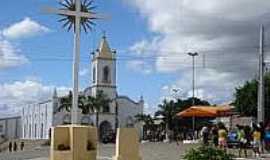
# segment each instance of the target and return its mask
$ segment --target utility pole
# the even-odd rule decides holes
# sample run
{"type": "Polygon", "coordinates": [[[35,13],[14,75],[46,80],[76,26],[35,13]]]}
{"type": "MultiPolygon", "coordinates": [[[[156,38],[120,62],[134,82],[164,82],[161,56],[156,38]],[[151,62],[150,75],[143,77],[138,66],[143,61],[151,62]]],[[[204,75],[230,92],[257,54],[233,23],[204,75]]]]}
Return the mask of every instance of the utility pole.
{"type": "Polygon", "coordinates": [[[264,73],[265,69],[264,56],[264,27],[265,26],[261,25],[260,30],[260,42],[259,59],[259,77],[258,98],[258,102],[257,107],[258,105],[257,114],[257,122],[264,122],[265,114],[264,95],[265,97],[264,90],[264,73]]]}
{"type": "MultiPolygon", "coordinates": [[[[198,56],[198,53],[197,52],[193,53],[190,53],[189,51],[188,55],[191,56],[192,56],[192,104],[194,107],[195,103],[195,56],[198,56]]],[[[195,138],[195,116],[193,116],[192,119],[193,136],[193,141],[195,138]]]]}

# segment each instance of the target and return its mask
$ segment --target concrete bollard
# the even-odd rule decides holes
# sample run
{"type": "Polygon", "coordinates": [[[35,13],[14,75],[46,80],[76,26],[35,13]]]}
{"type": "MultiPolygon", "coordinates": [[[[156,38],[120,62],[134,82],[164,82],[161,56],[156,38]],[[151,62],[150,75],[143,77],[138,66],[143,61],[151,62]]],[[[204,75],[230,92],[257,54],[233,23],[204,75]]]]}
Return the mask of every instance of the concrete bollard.
{"type": "Polygon", "coordinates": [[[93,127],[84,126],[76,125],[66,125],[62,126],[58,126],[53,128],[52,130],[51,147],[50,160],[96,160],[97,154],[97,129],[93,127]]]}
{"type": "Polygon", "coordinates": [[[142,160],[142,159],[139,152],[139,137],[136,129],[134,128],[118,128],[117,132],[116,147],[116,152],[114,157],[113,160],[142,160]]]}

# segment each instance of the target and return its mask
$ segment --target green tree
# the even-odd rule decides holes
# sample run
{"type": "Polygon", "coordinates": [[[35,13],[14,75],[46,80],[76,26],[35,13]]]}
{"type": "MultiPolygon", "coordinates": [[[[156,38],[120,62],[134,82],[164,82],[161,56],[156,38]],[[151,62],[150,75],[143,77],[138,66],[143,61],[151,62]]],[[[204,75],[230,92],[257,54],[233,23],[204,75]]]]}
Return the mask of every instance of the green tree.
{"type": "MultiPolygon", "coordinates": [[[[65,110],[69,112],[71,111],[72,103],[72,92],[70,91],[68,95],[60,98],[60,101],[59,106],[57,112],[59,112],[63,110],[65,110]]],[[[85,105],[86,97],[83,95],[79,95],[78,100],[78,108],[80,108],[83,114],[89,114],[89,109],[88,107],[90,106],[85,105]]]]}
{"type": "Polygon", "coordinates": [[[172,128],[172,123],[174,118],[176,114],[176,106],[174,102],[174,101],[170,100],[172,101],[163,100],[163,104],[159,104],[158,106],[159,110],[155,113],[156,118],[157,116],[161,116],[164,118],[162,119],[165,125],[166,133],[166,139],[169,139],[169,132],[172,128]]]}
{"type": "Polygon", "coordinates": [[[154,125],[154,119],[150,116],[152,115],[147,114],[149,115],[145,114],[139,114],[135,116],[135,117],[138,122],[144,122],[145,127],[149,129],[154,125]]]}
{"type": "MultiPolygon", "coordinates": [[[[166,135],[168,139],[168,134],[169,130],[178,131],[183,128],[179,127],[184,125],[186,126],[191,123],[191,119],[179,119],[179,118],[176,114],[192,106],[193,104],[193,102],[192,98],[189,98],[184,100],[179,99],[176,101],[170,101],[164,100],[163,103],[158,105],[159,110],[155,113],[155,116],[160,116],[160,114],[163,118],[163,122],[165,125],[166,131],[166,135]]],[[[206,101],[202,100],[198,98],[195,98],[194,101],[195,104],[194,105],[202,105],[206,106],[211,104],[210,103],[206,101]]],[[[187,127],[191,127],[191,125],[190,126],[187,127]]],[[[203,122],[205,121],[200,121],[203,122]]]]}
{"type": "Polygon", "coordinates": [[[109,105],[111,101],[103,92],[104,91],[98,91],[96,95],[96,97],[93,97],[89,96],[88,98],[90,103],[89,106],[92,107],[93,107],[93,109],[96,115],[96,126],[98,129],[99,125],[99,115],[102,110],[106,107],[109,107],[109,105]]]}
{"type": "MultiPolygon", "coordinates": [[[[236,111],[241,115],[244,116],[248,116],[257,117],[257,110],[258,90],[258,84],[257,80],[253,79],[254,80],[246,81],[242,86],[235,88],[234,97],[234,101],[232,104],[236,107],[236,111]]],[[[270,86],[270,72],[266,73],[264,78],[265,84],[265,115],[266,113],[265,118],[267,120],[269,120],[270,116],[269,110],[270,86]]]]}
{"type": "MultiPolygon", "coordinates": [[[[102,110],[106,107],[108,107],[111,100],[107,98],[107,96],[102,92],[104,91],[98,91],[96,97],[90,96],[79,95],[78,100],[78,108],[80,108],[83,114],[95,113],[96,115],[96,126],[98,129],[99,119],[99,115],[102,110]]],[[[69,112],[71,111],[72,103],[72,92],[70,91],[68,95],[60,98],[60,104],[57,111],[59,112],[63,110],[65,110],[69,112]]]]}
{"type": "Polygon", "coordinates": [[[139,114],[135,116],[137,122],[142,122],[144,123],[143,134],[144,137],[142,138],[144,139],[145,136],[147,131],[150,130],[150,131],[153,130],[154,123],[154,119],[150,116],[152,115],[147,114],[149,115],[145,114],[139,114]]]}
{"type": "Polygon", "coordinates": [[[233,105],[235,105],[237,112],[244,116],[251,116],[256,117],[257,115],[257,100],[258,86],[258,82],[255,80],[251,80],[253,81],[248,81],[242,86],[235,89],[235,93],[234,94],[235,99],[233,103],[233,105]]]}

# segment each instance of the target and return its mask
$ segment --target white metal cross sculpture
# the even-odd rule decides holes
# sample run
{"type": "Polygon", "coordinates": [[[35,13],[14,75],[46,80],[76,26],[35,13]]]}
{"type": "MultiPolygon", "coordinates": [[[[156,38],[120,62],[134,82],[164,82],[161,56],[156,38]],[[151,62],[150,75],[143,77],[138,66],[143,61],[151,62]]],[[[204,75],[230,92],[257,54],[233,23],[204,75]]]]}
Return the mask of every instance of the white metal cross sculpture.
{"type": "Polygon", "coordinates": [[[84,18],[94,19],[98,19],[101,18],[97,16],[97,15],[90,12],[85,12],[81,10],[81,0],[72,0],[75,5],[75,11],[66,9],[62,9],[46,8],[46,12],[51,13],[68,16],[71,16],[75,18],[74,31],[74,40],[73,59],[73,90],[72,109],[72,124],[79,124],[78,117],[79,110],[78,109],[78,103],[79,85],[78,74],[79,70],[80,52],[80,37],[81,23],[81,19],[84,18]]]}

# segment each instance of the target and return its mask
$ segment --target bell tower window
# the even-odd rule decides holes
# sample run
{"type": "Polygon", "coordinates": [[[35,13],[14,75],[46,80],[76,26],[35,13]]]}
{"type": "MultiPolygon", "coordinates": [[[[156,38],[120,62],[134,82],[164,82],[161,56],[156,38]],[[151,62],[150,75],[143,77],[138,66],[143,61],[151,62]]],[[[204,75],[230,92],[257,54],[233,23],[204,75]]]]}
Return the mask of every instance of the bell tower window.
{"type": "Polygon", "coordinates": [[[110,70],[108,66],[105,66],[103,69],[103,82],[106,83],[110,83],[110,70]]]}
{"type": "Polygon", "coordinates": [[[96,83],[96,68],[94,66],[93,71],[93,83],[96,83]]]}

